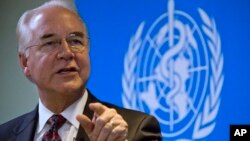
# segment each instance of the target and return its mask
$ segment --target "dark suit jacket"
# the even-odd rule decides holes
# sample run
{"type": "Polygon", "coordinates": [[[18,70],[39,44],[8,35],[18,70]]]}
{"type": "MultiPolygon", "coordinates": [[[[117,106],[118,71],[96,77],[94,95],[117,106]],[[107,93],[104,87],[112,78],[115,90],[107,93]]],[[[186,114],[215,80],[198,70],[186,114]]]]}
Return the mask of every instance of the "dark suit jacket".
{"type": "MultiPolygon", "coordinates": [[[[87,102],[84,111],[83,115],[84,114],[91,118],[93,117],[93,112],[88,108],[89,103],[96,102],[100,102],[107,106],[108,107],[116,109],[117,111],[124,119],[128,124],[128,135],[127,137],[128,141],[144,141],[161,140],[161,134],[159,124],[157,120],[152,116],[144,114],[144,113],[132,110],[122,108],[108,103],[102,102],[97,99],[89,92],[89,94],[87,102]]],[[[31,111],[31,112],[16,118],[8,122],[1,125],[0,126],[0,141],[33,141],[33,140],[35,133],[38,120],[38,107],[36,107],[35,110],[31,111]]],[[[77,141],[89,141],[88,137],[85,132],[83,128],[80,127],[77,134],[77,141]]]]}

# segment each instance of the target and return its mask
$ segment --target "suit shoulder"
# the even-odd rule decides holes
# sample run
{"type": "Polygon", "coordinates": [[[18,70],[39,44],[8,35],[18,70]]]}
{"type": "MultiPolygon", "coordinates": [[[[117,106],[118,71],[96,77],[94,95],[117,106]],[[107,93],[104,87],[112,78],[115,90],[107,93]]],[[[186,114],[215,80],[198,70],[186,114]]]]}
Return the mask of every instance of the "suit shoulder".
{"type": "Polygon", "coordinates": [[[155,140],[159,141],[162,140],[160,126],[158,121],[154,116],[138,111],[124,108],[107,103],[105,103],[108,107],[116,109],[117,111],[123,118],[128,124],[128,132],[129,130],[128,136],[128,140],[135,140],[139,141],[150,140],[155,140]]]}
{"type": "Polygon", "coordinates": [[[128,109],[114,105],[109,103],[105,103],[108,107],[116,109],[119,114],[129,123],[133,125],[139,124],[143,122],[148,121],[152,123],[154,123],[155,126],[159,126],[158,120],[153,116],[142,112],[140,111],[129,109],[128,109]]]}
{"type": "Polygon", "coordinates": [[[34,119],[36,115],[36,111],[34,111],[36,110],[32,111],[28,113],[22,115],[15,118],[0,125],[0,137],[1,137],[14,129],[15,129],[15,127],[19,126],[24,122],[28,122],[34,119]]]}
{"type": "Polygon", "coordinates": [[[132,115],[144,117],[145,116],[151,116],[147,114],[140,111],[129,109],[125,108],[115,105],[108,103],[105,102],[104,104],[110,108],[112,108],[116,109],[118,113],[122,114],[126,114],[127,116],[127,114],[132,115]]]}

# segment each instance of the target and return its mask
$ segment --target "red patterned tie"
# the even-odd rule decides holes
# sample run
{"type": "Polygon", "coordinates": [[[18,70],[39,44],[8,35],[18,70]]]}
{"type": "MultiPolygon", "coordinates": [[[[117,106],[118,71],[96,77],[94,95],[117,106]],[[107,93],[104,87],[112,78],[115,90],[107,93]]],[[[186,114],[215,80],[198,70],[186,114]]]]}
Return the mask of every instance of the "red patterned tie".
{"type": "Polygon", "coordinates": [[[58,133],[58,129],[65,123],[66,119],[61,115],[53,115],[52,117],[48,119],[47,123],[50,125],[50,129],[43,135],[42,141],[61,141],[61,139],[58,133]]]}

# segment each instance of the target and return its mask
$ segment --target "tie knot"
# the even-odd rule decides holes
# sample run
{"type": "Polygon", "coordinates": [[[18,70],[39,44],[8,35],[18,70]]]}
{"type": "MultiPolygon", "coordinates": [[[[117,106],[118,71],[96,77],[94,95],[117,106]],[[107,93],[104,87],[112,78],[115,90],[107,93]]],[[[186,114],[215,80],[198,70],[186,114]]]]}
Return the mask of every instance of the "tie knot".
{"type": "Polygon", "coordinates": [[[61,115],[54,115],[50,117],[47,122],[50,126],[50,128],[43,136],[42,141],[61,141],[61,139],[58,133],[58,129],[62,127],[61,126],[65,123],[66,119],[61,115]]]}
{"type": "Polygon", "coordinates": [[[55,115],[51,116],[48,120],[48,124],[49,124],[53,127],[51,128],[58,129],[65,123],[66,119],[61,115],[55,115]]]}

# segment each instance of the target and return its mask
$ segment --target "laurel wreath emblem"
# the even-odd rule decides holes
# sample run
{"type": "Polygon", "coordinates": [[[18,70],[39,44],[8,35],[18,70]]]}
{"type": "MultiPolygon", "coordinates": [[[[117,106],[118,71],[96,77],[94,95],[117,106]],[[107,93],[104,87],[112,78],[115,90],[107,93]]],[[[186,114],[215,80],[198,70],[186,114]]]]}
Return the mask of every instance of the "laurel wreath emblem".
{"type": "MultiPolygon", "coordinates": [[[[210,85],[209,90],[210,93],[206,95],[204,106],[200,113],[198,114],[194,124],[192,139],[176,139],[179,141],[185,141],[197,139],[201,139],[209,135],[214,129],[216,124],[215,119],[217,116],[219,110],[221,98],[220,96],[224,80],[224,76],[222,72],[223,68],[224,59],[221,50],[221,42],[219,34],[216,28],[216,25],[214,19],[209,17],[206,12],[201,9],[198,9],[200,15],[203,22],[202,29],[204,33],[207,37],[207,44],[211,53],[210,64],[211,68],[210,85]]],[[[124,107],[132,109],[139,109],[136,104],[136,96],[134,93],[134,89],[136,77],[135,72],[137,60],[137,54],[140,47],[142,43],[141,35],[144,27],[144,21],[139,26],[137,30],[135,35],[130,40],[128,51],[125,56],[124,65],[124,73],[122,76],[122,84],[124,92],[122,96],[122,100],[124,107]]]]}
{"type": "Polygon", "coordinates": [[[137,110],[136,101],[136,95],[133,95],[133,93],[136,77],[134,73],[137,61],[137,54],[142,42],[141,38],[142,31],[144,26],[144,22],[142,22],[138,28],[136,33],[135,36],[130,39],[129,48],[128,47],[128,52],[125,56],[124,69],[124,74],[122,77],[122,84],[124,92],[124,93],[122,96],[122,100],[124,107],[137,110]]]}
{"type": "Polygon", "coordinates": [[[224,60],[223,56],[221,52],[221,42],[219,34],[217,31],[216,26],[214,19],[210,19],[206,12],[201,9],[198,9],[199,12],[204,23],[202,26],[202,28],[204,32],[208,38],[207,43],[211,53],[212,57],[210,60],[210,62],[212,73],[211,71],[212,76],[210,78],[210,94],[208,94],[205,100],[204,109],[203,107],[203,112],[199,113],[196,121],[194,126],[193,139],[198,139],[203,138],[211,133],[215,127],[216,122],[215,121],[216,116],[217,116],[220,105],[221,98],[220,97],[221,92],[224,80],[224,76],[222,73],[223,66],[224,60]]]}

